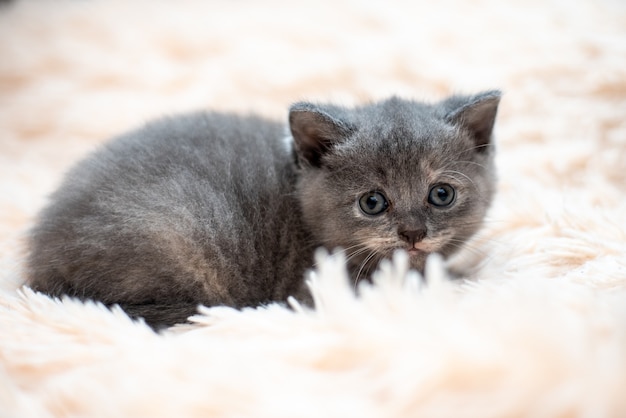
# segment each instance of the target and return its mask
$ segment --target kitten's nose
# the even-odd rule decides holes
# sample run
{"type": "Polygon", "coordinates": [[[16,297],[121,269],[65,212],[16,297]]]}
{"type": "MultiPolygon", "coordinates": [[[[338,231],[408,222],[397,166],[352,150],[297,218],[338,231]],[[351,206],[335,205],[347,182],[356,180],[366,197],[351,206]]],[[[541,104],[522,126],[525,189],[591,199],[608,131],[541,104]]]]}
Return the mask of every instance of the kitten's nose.
{"type": "Polygon", "coordinates": [[[415,230],[399,230],[398,233],[400,237],[408,243],[412,245],[423,240],[427,236],[427,231],[424,229],[419,229],[415,230]]]}

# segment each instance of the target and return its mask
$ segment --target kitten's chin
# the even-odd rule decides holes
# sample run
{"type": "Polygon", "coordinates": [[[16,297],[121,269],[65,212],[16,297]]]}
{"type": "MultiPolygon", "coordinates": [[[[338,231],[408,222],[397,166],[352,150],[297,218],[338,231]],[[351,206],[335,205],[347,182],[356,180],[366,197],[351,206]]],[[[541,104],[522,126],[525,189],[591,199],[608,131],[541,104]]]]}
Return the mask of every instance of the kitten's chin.
{"type": "Polygon", "coordinates": [[[348,267],[355,282],[363,280],[371,280],[372,275],[379,267],[381,261],[386,260],[391,260],[395,251],[404,251],[408,256],[409,268],[417,271],[423,274],[427,257],[433,252],[422,248],[418,245],[415,246],[410,248],[403,247],[380,248],[376,251],[368,253],[361,253],[357,255],[352,255],[348,254],[348,267]]]}
{"type": "Polygon", "coordinates": [[[426,260],[429,254],[428,252],[414,248],[407,250],[409,257],[409,266],[411,269],[419,271],[421,273],[423,273],[426,260]]]}
{"type": "Polygon", "coordinates": [[[403,248],[398,249],[382,251],[371,257],[355,257],[349,258],[348,267],[351,273],[352,279],[355,283],[364,280],[371,281],[372,275],[379,267],[382,260],[391,260],[395,251],[400,250],[404,251],[408,254],[409,268],[423,274],[427,257],[431,253],[415,248],[411,249],[403,248]]]}

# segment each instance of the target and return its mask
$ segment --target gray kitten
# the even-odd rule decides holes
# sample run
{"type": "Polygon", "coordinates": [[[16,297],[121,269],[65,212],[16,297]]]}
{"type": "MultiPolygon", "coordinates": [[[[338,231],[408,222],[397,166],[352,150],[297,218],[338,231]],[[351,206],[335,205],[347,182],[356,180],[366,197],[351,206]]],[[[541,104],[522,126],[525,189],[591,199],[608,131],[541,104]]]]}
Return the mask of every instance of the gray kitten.
{"type": "Polygon", "coordinates": [[[290,294],[308,304],[312,301],[303,279],[317,247],[345,249],[353,280],[367,279],[381,259],[388,258],[397,248],[409,251],[411,267],[422,271],[427,254],[437,252],[446,256],[457,250],[480,226],[493,195],[494,183],[492,132],[501,92],[491,91],[472,96],[452,96],[434,105],[395,98],[350,109],[336,106],[296,103],[289,112],[290,146],[285,147],[283,124],[256,117],[206,112],[158,120],[113,140],[72,169],[41,215],[30,236],[29,283],[32,288],[54,296],[67,295],[119,305],[133,317],[142,317],[156,329],[187,320],[199,304],[244,307],[285,300],[290,294]]]}

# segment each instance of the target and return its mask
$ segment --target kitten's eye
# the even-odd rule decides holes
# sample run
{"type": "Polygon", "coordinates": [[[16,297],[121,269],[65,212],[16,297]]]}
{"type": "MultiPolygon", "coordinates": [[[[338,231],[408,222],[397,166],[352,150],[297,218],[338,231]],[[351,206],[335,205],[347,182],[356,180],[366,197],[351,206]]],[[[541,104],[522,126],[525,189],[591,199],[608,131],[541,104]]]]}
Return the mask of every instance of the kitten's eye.
{"type": "Polygon", "coordinates": [[[455,195],[455,191],[453,187],[448,184],[441,184],[435,186],[431,188],[429,193],[428,202],[435,206],[442,207],[448,206],[454,201],[455,195]]]}
{"type": "Polygon", "coordinates": [[[385,196],[381,192],[375,191],[370,192],[366,193],[360,197],[359,202],[360,209],[367,215],[377,215],[381,214],[389,208],[389,204],[385,196]]]}

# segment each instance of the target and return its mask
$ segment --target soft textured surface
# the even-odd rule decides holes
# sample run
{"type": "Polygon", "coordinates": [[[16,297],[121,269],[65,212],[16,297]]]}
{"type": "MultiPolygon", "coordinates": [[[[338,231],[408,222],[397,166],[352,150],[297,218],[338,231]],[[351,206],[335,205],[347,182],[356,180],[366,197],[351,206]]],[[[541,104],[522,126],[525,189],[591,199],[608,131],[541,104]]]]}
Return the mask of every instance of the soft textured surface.
{"type": "Polygon", "coordinates": [[[618,0],[350,2],[227,1],[23,1],[1,5],[0,27],[0,417],[94,416],[432,417],[626,417],[626,7],[618,0]],[[21,288],[25,232],[68,166],[108,137],[156,116],[201,108],[256,112],[282,119],[289,103],[302,99],[334,100],[346,105],[391,94],[433,100],[452,92],[470,92],[497,87],[505,92],[497,125],[499,193],[484,230],[450,266],[469,280],[449,281],[438,259],[429,264],[428,288],[404,270],[401,256],[355,299],[345,281],[340,259],[321,260],[313,284],[320,310],[313,312],[276,306],[240,312],[223,308],[205,309],[196,324],[156,335],[141,323],[133,323],[120,312],[69,300],[57,301],[21,288]]]}

